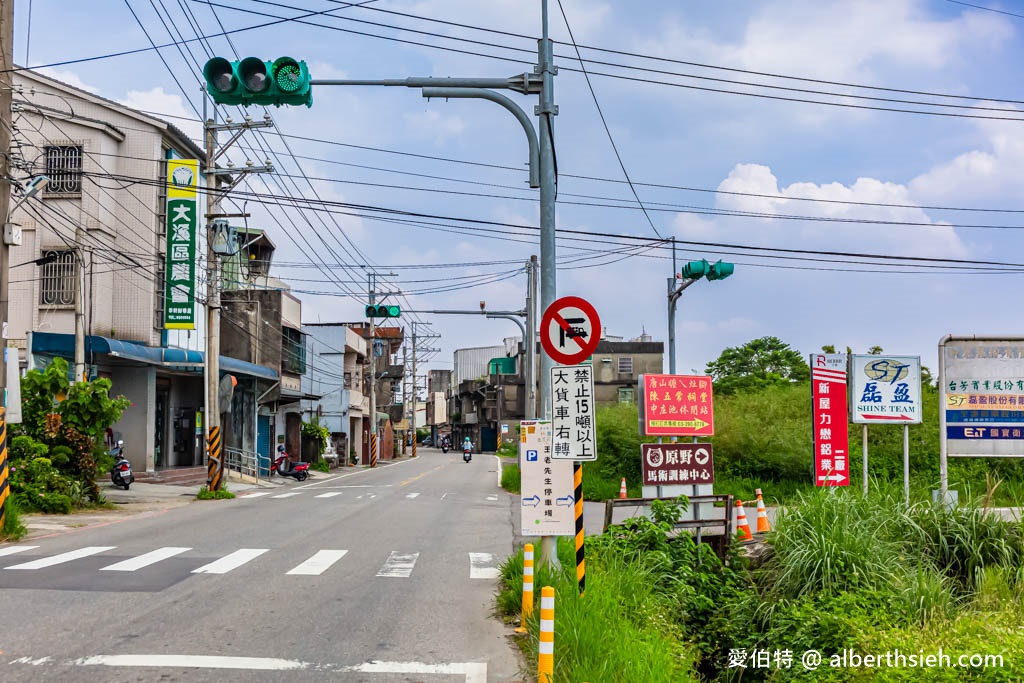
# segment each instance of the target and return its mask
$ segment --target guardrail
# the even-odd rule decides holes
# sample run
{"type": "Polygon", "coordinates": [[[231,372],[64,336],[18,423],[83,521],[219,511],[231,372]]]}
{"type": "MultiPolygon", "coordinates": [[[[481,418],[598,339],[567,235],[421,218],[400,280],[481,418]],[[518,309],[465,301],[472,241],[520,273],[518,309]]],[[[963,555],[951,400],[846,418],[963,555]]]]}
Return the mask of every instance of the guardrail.
{"type": "MultiPolygon", "coordinates": [[[[734,495],[717,495],[693,496],[688,497],[689,503],[688,509],[682,513],[688,517],[692,514],[693,519],[679,519],[673,525],[675,529],[696,529],[696,543],[702,543],[702,530],[706,528],[721,528],[726,542],[719,547],[719,555],[724,560],[727,552],[728,542],[733,536],[733,525],[732,512],[734,504],[734,495]],[[724,504],[722,517],[701,518],[702,504],[714,504],[719,502],[724,504]]],[[[656,498],[610,499],[605,502],[605,512],[602,533],[612,524],[613,510],[617,507],[649,507],[655,500],[674,501],[677,497],[654,497],[656,498]]]]}
{"type": "Polygon", "coordinates": [[[262,473],[269,472],[270,463],[268,458],[256,452],[246,451],[240,449],[226,448],[223,450],[226,468],[254,478],[258,481],[262,473]],[[264,466],[264,459],[266,463],[264,466]]]}

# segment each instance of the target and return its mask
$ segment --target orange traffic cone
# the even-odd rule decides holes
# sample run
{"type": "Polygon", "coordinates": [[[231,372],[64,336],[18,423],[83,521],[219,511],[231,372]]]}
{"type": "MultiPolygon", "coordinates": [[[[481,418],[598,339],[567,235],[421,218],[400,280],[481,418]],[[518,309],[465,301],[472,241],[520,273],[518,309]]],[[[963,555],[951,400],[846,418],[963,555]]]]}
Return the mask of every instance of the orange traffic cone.
{"type": "Polygon", "coordinates": [[[765,504],[762,497],[761,489],[756,489],[757,503],[757,532],[760,534],[772,531],[770,522],[768,518],[765,504]]]}
{"type": "Polygon", "coordinates": [[[627,499],[627,489],[626,480],[624,476],[621,480],[619,496],[620,499],[627,499]]]}
{"type": "Polygon", "coordinates": [[[737,513],[737,520],[736,518],[738,539],[740,542],[745,543],[752,541],[753,537],[747,520],[743,506],[743,501],[736,501],[737,513]]]}

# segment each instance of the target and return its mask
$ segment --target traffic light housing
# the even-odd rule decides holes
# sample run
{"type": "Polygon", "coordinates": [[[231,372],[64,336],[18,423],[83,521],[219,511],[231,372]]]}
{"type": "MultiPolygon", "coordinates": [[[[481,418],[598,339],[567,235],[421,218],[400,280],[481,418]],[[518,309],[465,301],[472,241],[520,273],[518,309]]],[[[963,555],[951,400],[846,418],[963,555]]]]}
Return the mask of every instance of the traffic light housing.
{"type": "Polygon", "coordinates": [[[310,77],[306,63],[287,57],[282,57],[271,62],[252,57],[232,62],[222,57],[214,57],[207,62],[203,70],[208,92],[216,103],[231,105],[295,105],[312,106],[312,95],[310,77]]]}
{"type": "Polygon", "coordinates": [[[367,305],[365,308],[365,315],[369,318],[400,318],[400,306],[394,305],[378,304],[380,305],[367,305]]]}
{"type": "Polygon", "coordinates": [[[709,265],[706,259],[702,259],[689,262],[683,266],[682,273],[683,278],[688,279],[698,279],[705,276],[708,273],[709,265]]]}
{"type": "Polygon", "coordinates": [[[708,280],[719,280],[727,278],[734,273],[735,264],[719,260],[710,266],[709,270],[706,276],[708,280]]]}

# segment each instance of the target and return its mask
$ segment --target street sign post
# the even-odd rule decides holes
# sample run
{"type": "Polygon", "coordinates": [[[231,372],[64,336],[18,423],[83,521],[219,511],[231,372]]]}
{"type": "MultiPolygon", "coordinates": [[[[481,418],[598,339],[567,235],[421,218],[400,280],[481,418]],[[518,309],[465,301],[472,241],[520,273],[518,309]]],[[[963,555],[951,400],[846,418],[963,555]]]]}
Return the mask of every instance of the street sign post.
{"type": "Polygon", "coordinates": [[[666,443],[662,444],[641,444],[642,464],[642,482],[644,486],[659,486],[712,484],[714,480],[712,445],[708,443],[666,443]]]}
{"type": "Polygon", "coordinates": [[[550,421],[534,420],[523,420],[520,429],[519,458],[521,477],[521,527],[523,536],[571,536],[575,534],[573,463],[568,460],[555,461],[551,456],[552,442],[552,425],[550,421]]]}
{"type": "Polygon", "coordinates": [[[585,360],[593,354],[600,340],[601,332],[600,319],[594,307],[581,297],[567,296],[556,300],[543,312],[540,328],[540,341],[546,353],[555,361],[564,365],[575,365],[585,360]]]}
{"type": "Polygon", "coordinates": [[[640,377],[640,432],[649,436],[712,436],[714,432],[714,420],[712,378],[708,376],[645,374],[640,377]]]}
{"type": "Polygon", "coordinates": [[[917,424],[922,422],[920,356],[853,355],[851,371],[851,422],[862,424],[917,424]]]}
{"type": "Polygon", "coordinates": [[[553,366],[551,370],[553,438],[552,447],[552,458],[556,460],[593,461],[597,459],[596,446],[596,426],[594,416],[595,407],[593,366],[588,364],[572,366],[553,366]]]}
{"type": "Polygon", "coordinates": [[[850,482],[847,419],[847,367],[846,354],[811,354],[812,424],[814,452],[814,480],[816,486],[848,486],[850,482]]]}

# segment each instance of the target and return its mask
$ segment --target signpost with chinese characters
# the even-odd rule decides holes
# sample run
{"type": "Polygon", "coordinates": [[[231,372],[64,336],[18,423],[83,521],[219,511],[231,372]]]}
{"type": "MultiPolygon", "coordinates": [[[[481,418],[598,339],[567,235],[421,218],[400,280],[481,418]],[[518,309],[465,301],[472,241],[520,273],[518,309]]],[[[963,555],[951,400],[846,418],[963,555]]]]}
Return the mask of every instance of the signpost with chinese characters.
{"type": "Polygon", "coordinates": [[[847,363],[845,354],[810,354],[811,374],[813,447],[814,451],[814,478],[816,486],[848,486],[850,482],[847,419],[847,363]]]}
{"type": "Polygon", "coordinates": [[[523,536],[571,536],[575,534],[573,463],[568,460],[555,460],[551,457],[552,441],[552,425],[551,421],[523,420],[520,429],[519,458],[521,477],[521,527],[523,536]]]}
{"type": "Polygon", "coordinates": [[[170,159],[167,163],[167,202],[166,206],[167,234],[165,305],[164,328],[169,329],[195,329],[196,248],[198,219],[197,212],[197,197],[198,159],[170,159]]]}
{"type": "Polygon", "coordinates": [[[593,366],[588,364],[572,366],[553,366],[551,370],[552,404],[552,457],[557,460],[592,461],[597,460],[596,445],[596,427],[594,417],[594,391],[593,366]]]}
{"type": "Polygon", "coordinates": [[[712,445],[707,443],[665,443],[661,444],[641,444],[642,464],[642,482],[644,486],[658,486],[712,484],[714,480],[712,445]]]}
{"type": "Polygon", "coordinates": [[[852,368],[851,422],[865,424],[918,424],[922,422],[920,356],[909,356],[852,355],[852,368]]]}
{"type": "Polygon", "coordinates": [[[708,376],[646,374],[641,376],[640,429],[642,434],[650,436],[712,436],[714,432],[714,422],[712,378],[708,376]]]}

